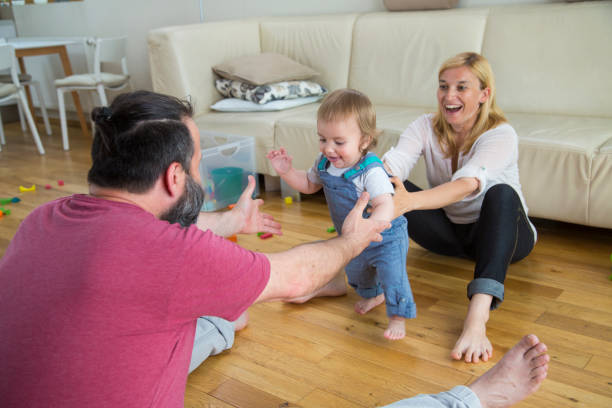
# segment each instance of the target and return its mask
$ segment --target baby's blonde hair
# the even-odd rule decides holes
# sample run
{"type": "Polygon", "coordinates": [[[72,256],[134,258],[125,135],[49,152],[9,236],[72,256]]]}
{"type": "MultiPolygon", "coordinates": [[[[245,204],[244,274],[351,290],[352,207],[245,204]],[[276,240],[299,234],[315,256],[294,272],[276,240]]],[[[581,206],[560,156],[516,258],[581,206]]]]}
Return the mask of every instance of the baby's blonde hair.
{"type": "MultiPolygon", "coordinates": [[[[446,70],[465,66],[478,78],[480,89],[483,90],[489,87],[490,91],[489,99],[480,105],[477,115],[476,121],[466,138],[462,146],[461,150],[464,154],[468,152],[474,143],[481,134],[507,121],[502,111],[496,103],[496,94],[495,83],[493,73],[490,65],[486,58],[479,54],[472,52],[465,52],[450,58],[443,63],[439,70],[439,79],[446,70]]],[[[450,125],[445,119],[440,106],[438,106],[438,111],[433,119],[433,129],[438,138],[442,150],[448,158],[458,153],[455,138],[455,133],[450,125]]]]}
{"type": "Polygon", "coordinates": [[[329,122],[339,120],[343,120],[354,115],[362,136],[361,141],[364,142],[369,140],[367,147],[361,151],[363,154],[375,147],[379,136],[382,132],[376,128],[376,112],[370,100],[365,94],[353,89],[344,88],[335,90],[326,96],[318,109],[317,120],[329,122]]]}

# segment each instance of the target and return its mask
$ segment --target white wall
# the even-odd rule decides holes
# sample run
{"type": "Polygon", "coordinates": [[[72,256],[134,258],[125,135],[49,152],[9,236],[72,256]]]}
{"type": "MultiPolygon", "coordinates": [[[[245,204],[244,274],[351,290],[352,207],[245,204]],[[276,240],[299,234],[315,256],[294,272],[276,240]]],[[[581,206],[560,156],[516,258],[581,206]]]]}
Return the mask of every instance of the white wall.
{"type": "Polygon", "coordinates": [[[386,10],[382,0],[310,0],[306,1],[290,0],[202,0],[203,7],[204,21],[214,21],[249,17],[270,16],[303,15],[332,14],[335,13],[360,13],[380,11],[386,10]]]}
{"type": "MultiPolygon", "coordinates": [[[[132,75],[132,84],[135,89],[152,89],[149,67],[146,38],[149,30],[163,26],[200,23],[200,13],[199,0],[178,0],[174,1],[154,0],[85,0],[81,2],[67,2],[21,6],[13,6],[13,12],[18,36],[53,36],[57,37],[74,36],[86,37],[91,36],[128,36],[128,69],[132,75]]],[[[58,107],[52,79],[64,76],[58,56],[26,57],[26,68],[34,77],[42,82],[46,103],[52,109],[58,107]]],[[[68,49],[72,67],[75,73],[83,72],[87,69],[82,45],[71,45],[68,49]]],[[[91,105],[87,97],[81,97],[84,108],[88,110],[91,105]]],[[[71,98],[67,96],[67,102],[71,102],[71,98]]]]}
{"type": "MultiPolygon", "coordinates": [[[[382,0],[311,0],[307,1],[287,0],[202,0],[205,21],[214,21],[248,17],[294,15],[310,15],[336,13],[359,13],[381,11],[386,11],[382,0]]],[[[546,3],[559,2],[564,0],[459,0],[457,7],[483,7],[507,4],[530,3],[546,3]]]]}
{"type": "MultiPolygon", "coordinates": [[[[328,14],[333,13],[360,13],[382,11],[386,10],[382,0],[178,0],[171,1],[156,0],[85,0],[81,2],[66,2],[12,7],[18,36],[128,36],[128,68],[132,76],[132,83],[135,89],[152,89],[148,59],[146,38],[149,30],[165,26],[200,23],[200,2],[202,6],[204,21],[212,21],[260,16],[328,14]]],[[[58,56],[26,57],[26,69],[37,79],[41,81],[47,106],[53,109],[57,107],[53,79],[64,76],[58,56]]],[[[549,3],[563,0],[459,0],[458,7],[475,7],[519,3],[549,3]]],[[[81,45],[72,45],[68,50],[74,73],[87,71],[85,59],[81,45]]],[[[86,111],[92,105],[86,97],[81,99],[86,111]]],[[[71,104],[71,98],[67,98],[67,103],[71,104]]]]}
{"type": "Polygon", "coordinates": [[[533,3],[531,4],[540,3],[549,3],[562,2],[565,0],[459,0],[458,7],[488,7],[498,5],[505,5],[518,4],[533,3]]]}

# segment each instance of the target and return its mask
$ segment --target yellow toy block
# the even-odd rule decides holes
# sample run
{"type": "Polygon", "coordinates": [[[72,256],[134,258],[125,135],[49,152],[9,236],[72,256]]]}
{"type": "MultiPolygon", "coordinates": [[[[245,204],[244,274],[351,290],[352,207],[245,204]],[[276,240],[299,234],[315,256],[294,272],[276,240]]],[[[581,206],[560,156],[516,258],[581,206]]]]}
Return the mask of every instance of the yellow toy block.
{"type": "Polygon", "coordinates": [[[35,192],[36,188],[36,185],[33,185],[29,188],[24,187],[20,185],[19,188],[19,190],[21,193],[26,192],[35,192]]]}

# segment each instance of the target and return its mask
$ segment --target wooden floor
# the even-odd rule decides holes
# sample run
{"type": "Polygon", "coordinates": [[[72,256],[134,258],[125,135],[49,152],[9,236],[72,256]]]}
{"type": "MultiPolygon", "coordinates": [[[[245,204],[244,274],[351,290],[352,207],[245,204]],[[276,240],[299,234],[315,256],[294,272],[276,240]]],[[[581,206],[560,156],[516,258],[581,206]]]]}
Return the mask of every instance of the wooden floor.
{"type": "MultiPolygon", "coordinates": [[[[432,254],[411,243],[407,261],[409,276],[418,308],[418,317],[407,324],[407,338],[392,343],[381,336],[387,324],[383,306],[361,317],[352,311],[356,296],[351,290],[347,296],[314,300],[304,305],[280,304],[261,304],[250,308],[250,325],[238,334],[233,349],[208,360],[188,378],[185,407],[373,407],[420,393],[438,392],[459,384],[468,384],[494,363],[473,365],[449,360],[449,352],[460,332],[467,305],[465,289],[472,275],[473,263],[432,254]]],[[[494,362],[525,333],[536,333],[549,347],[552,360],[548,378],[539,391],[518,406],[525,407],[612,407],[612,282],[607,278],[611,273],[612,231],[536,219],[540,240],[528,258],[510,267],[506,284],[506,301],[492,315],[487,333],[495,348],[494,362]]],[[[39,157],[29,136],[22,133],[16,123],[6,124],[7,142],[0,154],[0,197],[21,197],[21,203],[5,205],[12,213],[0,219],[0,256],[4,253],[21,220],[36,206],[60,196],[87,192],[86,176],[91,140],[80,135],[78,128],[71,128],[71,152],[61,151],[60,131],[56,126],[52,137],[42,136],[48,154],[39,157]],[[19,193],[18,187],[36,184],[36,192],[19,193]],[[64,186],[57,186],[60,179],[66,182],[64,186]]],[[[239,237],[239,243],[253,250],[278,251],[300,243],[330,237],[326,230],[331,225],[325,204],[320,196],[306,197],[303,202],[285,206],[278,194],[267,193],[265,208],[283,224],[284,236],[263,240],[253,237],[239,237]]]]}

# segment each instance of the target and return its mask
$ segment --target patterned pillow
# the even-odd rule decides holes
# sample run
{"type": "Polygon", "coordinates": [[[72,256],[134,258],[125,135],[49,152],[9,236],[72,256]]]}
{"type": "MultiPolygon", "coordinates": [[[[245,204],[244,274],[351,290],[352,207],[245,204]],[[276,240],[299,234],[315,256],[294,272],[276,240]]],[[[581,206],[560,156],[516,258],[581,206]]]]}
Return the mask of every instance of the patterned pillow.
{"type": "Polygon", "coordinates": [[[254,85],[234,80],[224,79],[216,79],[216,88],[224,97],[241,99],[261,104],[276,100],[280,100],[293,99],[303,97],[325,95],[327,92],[326,88],[317,83],[309,81],[288,81],[256,86],[254,85]]]}

